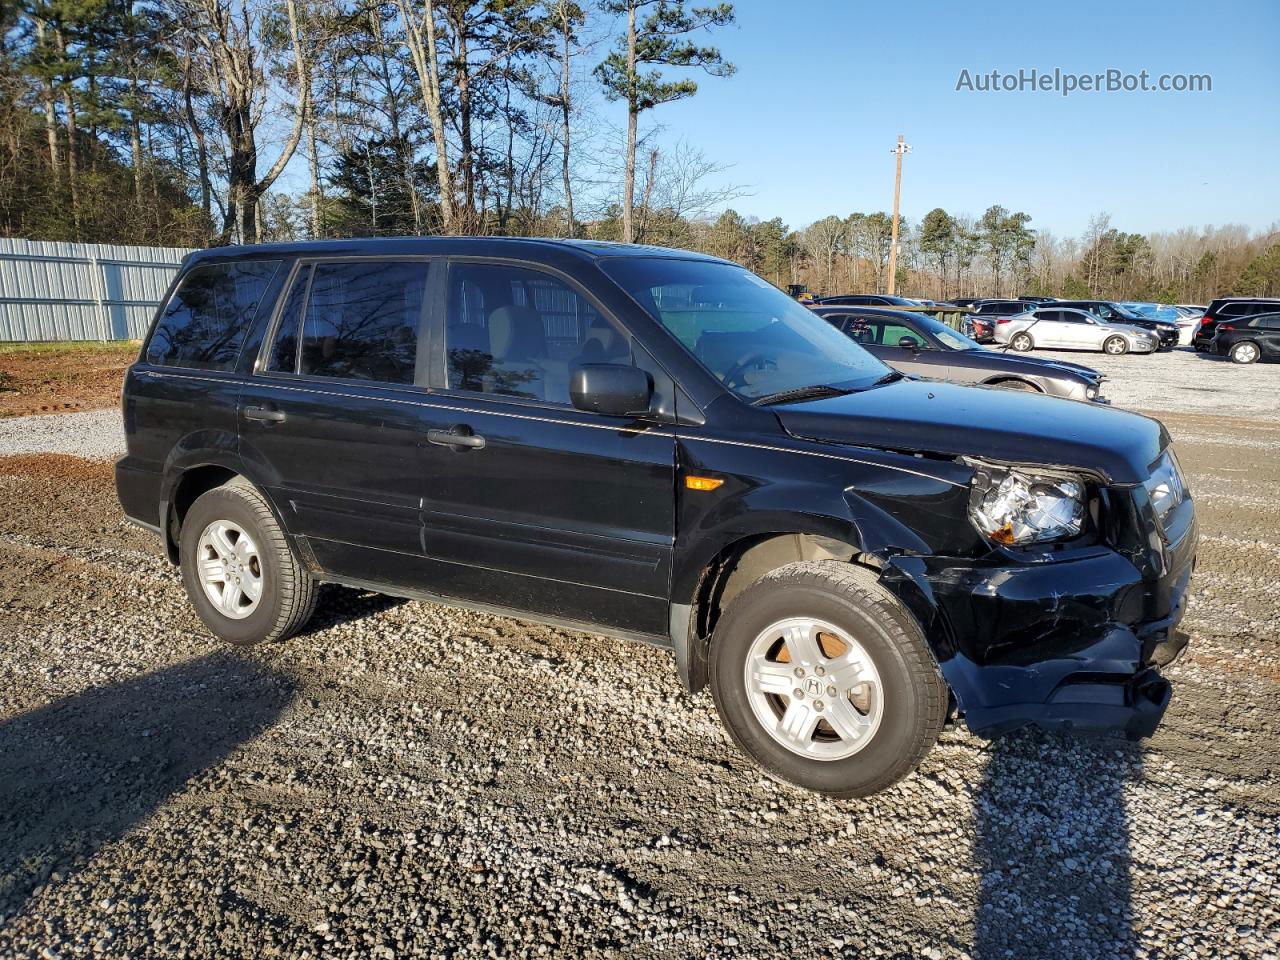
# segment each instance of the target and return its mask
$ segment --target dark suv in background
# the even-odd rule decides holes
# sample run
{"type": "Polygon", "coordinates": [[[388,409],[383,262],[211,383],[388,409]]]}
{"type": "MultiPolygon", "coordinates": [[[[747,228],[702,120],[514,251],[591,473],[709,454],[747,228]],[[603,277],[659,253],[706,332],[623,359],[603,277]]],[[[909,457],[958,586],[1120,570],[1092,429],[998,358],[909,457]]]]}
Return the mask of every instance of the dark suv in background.
{"type": "Polygon", "coordinates": [[[1212,352],[1217,323],[1224,321],[1235,321],[1265,313],[1280,312],[1280,298],[1227,297],[1213,300],[1205,312],[1193,336],[1192,344],[1195,350],[1212,352]]]}
{"type": "MultiPolygon", "coordinates": [[[[668,647],[689,690],[708,686],[735,742],[769,774],[836,796],[879,790],[915,768],[953,712],[988,736],[1026,724],[1152,733],[1171,691],[1159,671],[1187,642],[1178,630],[1196,554],[1196,512],[1161,423],[1094,404],[903,378],[803,306],[738,265],[690,253],[627,245],[485,238],[410,238],[211,249],[188,257],[123,385],[127,453],[115,470],[124,513],[158,534],[200,617],[217,636],[241,644],[284,639],[307,623],[322,581],[508,614],[668,647]]],[[[486,690],[501,682],[477,661],[457,679],[486,690]]]]}
{"type": "Polygon", "coordinates": [[[1240,364],[1250,364],[1261,360],[1280,360],[1280,312],[1258,314],[1242,319],[1226,318],[1217,323],[1210,347],[1214,353],[1228,357],[1234,362],[1240,364]]]}

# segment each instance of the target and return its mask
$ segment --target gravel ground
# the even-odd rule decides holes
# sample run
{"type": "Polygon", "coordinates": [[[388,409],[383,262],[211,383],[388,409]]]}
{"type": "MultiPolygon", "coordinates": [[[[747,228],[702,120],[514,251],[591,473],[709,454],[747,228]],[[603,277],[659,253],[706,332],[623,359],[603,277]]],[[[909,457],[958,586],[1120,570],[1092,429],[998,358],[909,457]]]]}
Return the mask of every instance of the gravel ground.
{"type": "Polygon", "coordinates": [[[116,459],[124,454],[123,424],[120,409],[112,409],[57,415],[39,415],[0,419],[0,456],[47,453],[62,453],[92,459],[116,459]]]}
{"type": "Polygon", "coordinates": [[[39,450],[74,454],[0,458],[0,861],[0,956],[329,957],[545,956],[1280,957],[1280,778],[1276,757],[1280,699],[1280,421],[1249,414],[1275,399],[1276,366],[1241,369],[1171,354],[1106,360],[1108,366],[1154,374],[1150,387],[1113,379],[1109,395],[1149,410],[1157,398],[1198,498],[1203,532],[1187,655],[1171,669],[1175,698],[1160,732],[1144,743],[1023,733],[990,743],[950,728],[916,775],[873,799],[834,802],[772,783],[735,753],[707,695],[682,696],[668,652],[504,619],[329,588],[307,634],[273,647],[230,651],[207,636],[151,536],[120,521],[106,462],[119,434],[117,413],[38,418],[54,433],[36,435],[29,420],[0,423],[0,455],[39,450]],[[1160,379],[1161,367],[1197,375],[1160,379]]]}

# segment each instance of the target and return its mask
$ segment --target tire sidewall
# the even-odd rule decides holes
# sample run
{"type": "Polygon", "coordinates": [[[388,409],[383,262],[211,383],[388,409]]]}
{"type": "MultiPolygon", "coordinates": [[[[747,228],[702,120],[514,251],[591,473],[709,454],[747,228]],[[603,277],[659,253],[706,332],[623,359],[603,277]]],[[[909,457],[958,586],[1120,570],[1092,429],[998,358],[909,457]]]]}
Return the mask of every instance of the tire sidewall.
{"type": "Polygon", "coordinates": [[[1030,335],[1025,333],[1017,333],[1011,339],[1011,345],[1014,350],[1020,352],[1030,352],[1034,346],[1034,342],[1030,335]]]}
{"type": "Polygon", "coordinates": [[[250,645],[261,641],[277,623],[280,613],[280,558],[271,547],[272,541],[251,505],[231,487],[218,487],[200,496],[188,511],[182,522],[179,551],[182,578],[191,601],[201,619],[214,634],[227,642],[238,645],[250,645]],[[196,553],[200,536],[207,526],[215,520],[230,520],[248,532],[256,544],[263,573],[263,594],[258,606],[250,616],[240,619],[227,618],[209,601],[199,580],[196,553]]]}
{"type": "Polygon", "coordinates": [[[1104,352],[1110,355],[1123,355],[1129,351],[1129,344],[1122,336],[1114,335],[1109,337],[1104,341],[1103,348],[1104,352]],[[1110,347],[1110,345],[1118,342],[1122,345],[1122,349],[1113,351],[1110,347]]]}
{"type": "Polygon", "coordinates": [[[818,792],[847,795],[860,792],[863,784],[874,787],[913,750],[919,726],[918,715],[924,708],[900,646],[905,630],[903,624],[873,615],[847,597],[815,585],[787,583],[783,589],[767,590],[752,589],[742,594],[717,625],[711,657],[711,688],[717,707],[732,737],[749,756],[770,775],[818,792]],[[879,727],[869,743],[851,757],[830,761],[807,758],[793,753],[773,739],[756,718],[748,698],[743,674],[747,652],[757,635],[772,624],[789,617],[808,617],[831,622],[859,641],[880,675],[883,713],[879,727]]]}

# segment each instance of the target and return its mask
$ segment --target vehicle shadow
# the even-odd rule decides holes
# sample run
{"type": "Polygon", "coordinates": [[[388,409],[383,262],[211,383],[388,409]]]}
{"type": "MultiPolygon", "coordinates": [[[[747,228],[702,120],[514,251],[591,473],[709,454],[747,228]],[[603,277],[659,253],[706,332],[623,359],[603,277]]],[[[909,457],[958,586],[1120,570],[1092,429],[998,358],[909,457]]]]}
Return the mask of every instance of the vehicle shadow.
{"type": "Polygon", "coordinates": [[[366,618],[409,602],[405,599],[375,592],[333,584],[320,584],[320,593],[315,613],[295,636],[307,636],[330,628],[366,618]]]}
{"type": "Polygon", "coordinates": [[[125,834],[191,780],[267,729],[294,698],[293,680],[233,654],[219,653],[70,696],[0,723],[0,920],[21,909],[34,890],[56,874],[62,878],[80,868],[99,847],[125,834]]]}
{"type": "Polygon", "coordinates": [[[1013,957],[1097,957],[1120,958],[1136,955],[1130,875],[1130,833],[1124,805],[1124,785],[1141,776],[1141,747],[1126,741],[1091,737],[1078,738],[1026,730],[992,742],[986,772],[975,798],[976,836],[974,856],[980,879],[972,957],[978,960],[1013,957]]]}

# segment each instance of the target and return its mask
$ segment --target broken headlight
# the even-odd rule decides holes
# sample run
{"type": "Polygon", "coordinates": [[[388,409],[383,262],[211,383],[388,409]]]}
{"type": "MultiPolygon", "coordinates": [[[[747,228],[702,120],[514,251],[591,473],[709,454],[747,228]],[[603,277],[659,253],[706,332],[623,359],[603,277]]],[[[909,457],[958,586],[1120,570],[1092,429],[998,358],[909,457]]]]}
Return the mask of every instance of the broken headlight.
{"type": "Polygon", "coordinates": [[[976,528],[991,541],[1005,545],[1024,545],[1071,539],[1083,532],[1086,514],[1086,487],[1081,479],[986,466],[982,466],[974,476],[968,513],[976,528]]]}

